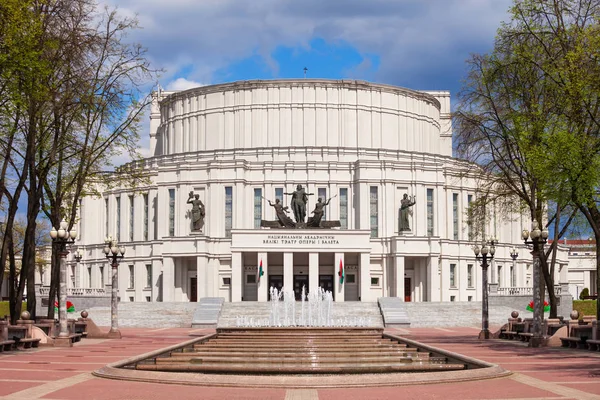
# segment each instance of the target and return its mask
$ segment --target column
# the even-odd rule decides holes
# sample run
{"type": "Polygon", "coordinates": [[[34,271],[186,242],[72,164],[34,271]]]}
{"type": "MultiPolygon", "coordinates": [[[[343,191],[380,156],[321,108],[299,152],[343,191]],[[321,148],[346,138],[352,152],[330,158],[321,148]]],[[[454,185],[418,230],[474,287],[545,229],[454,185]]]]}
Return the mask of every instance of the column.
{"type": "Polygon", "coordinates": [[[308,288],[310,292],[314,291],[318,288],[319,284],[319,253],[309,253],[309,288],[308,288]]]}
{"type": "Polygon", "coordinates": [[[198,301],[204,297],[208,297],[207,289],[207,285],[209,284],[207,277],[208,267],[208,260],[203,256],[198,256],[196,261],[197,265],[197,297],[198,301]]]}
{"type": "Polygon", "coordinates": [[[396,297],[400,298],[403,302],[405,299],[404,283],[405,265],[405,257],[396,255],[395,257],[395,261],[396,293],[396,297]]]}
{"type": "Polygon", "coordinates": [[[163,283],[162,281],[163,302],[174,301],[174,296],[175,282],[174,277],[175,273],[174,260],[172,257],[163,257],[163,283]]]}
{"type": "MultiPolygon", "coordinates": [[[[153,302],[162,301],[161,294],[161,282],[159,281],[161,268],[162,265],[160,260],[152,260],[152,291],[151,299],[153,302]]],[[[104,288],[104,281],[102,284],[104,288]]]]}
{"type": "Polygon", "coordinates": [[[437,257],[428,257],[427,262],[428,279],[427,296],[428,296],[427,301],[441,301],[439,290],[440,290],[439,283],[440,285],[440,277],[438,273],[438,264],[437,257]]]}
{"type": "Polygon", "coordinates": [[[242,252],[232,252],[232,262],[231,267],[232,271],[231,284],[231,302],[241,302],[242,300],[243,285],[242,262],[242,252]]]}
{"type": "Polygon", "coordinates": [[[345,264],[344,253],[334,253],[334,290],[335,292],[334,297],[336,302],[341,302],[345,301],[345,281],[342,285],[340,282],[339,271],[340,259],[345,269],[345,264]]]}
{"type": "Polygon", "coordinates": [[[360,298],[362,302],[367,302],[377,300],[371,298],[370,265],[370,253],[360,253],[360,298]]]}
{"type": "Polygon", "coordinates": [[[259,269],[258,273],[260,273],[260,266],[262,261],[263,274],[260,278],[260,280],[258,283],[258,301],[264,302],[268,301],[268,293],[269,289],[268,278],[268,252],[259,252],[257,258],[257,265],[259,269]]]}
{"type": "Polygon", "coordinates": [[[284,278],[283,276],[284,284],[284,289],[287,291],[293,291],[293,253],[287,252],[283,256],[283,268],[284,278]]]}

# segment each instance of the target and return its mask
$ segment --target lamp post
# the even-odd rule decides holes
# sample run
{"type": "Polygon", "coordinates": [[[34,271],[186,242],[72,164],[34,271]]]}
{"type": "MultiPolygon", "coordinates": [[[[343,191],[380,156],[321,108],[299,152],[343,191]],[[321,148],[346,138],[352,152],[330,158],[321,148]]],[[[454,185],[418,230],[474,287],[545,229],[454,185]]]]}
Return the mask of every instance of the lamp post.
{"type": "Polygon", "coordinates": [[[518,257],[518,250],[514,247],[512,247],[509,253],[513,261],[512,268],[513,266],[513,268],[511,276],[512,283],[511,281],[511,286],[516,286],[516,281],[515,277],[516,271],[516,260],[518,257]]]}
{"type": "Polygon", "coordinates": [[[541,297],[541,281],[540,276],[541,265],[540,252],[543,251],[543,247],[547,240],[549,234],[547,229],[540,230],[537,220],[533,220],[531,233],[525,228],[522,232],[522,238],[526,245],[532,245],[533,267],[533,297],[534,307],[532,336],[530,342],[530,347],[538,347],[542,344],[543,336],[541,331],[542,327],[544,301],[541,297]]]}
{"type": "Polygon", "coordinates": [[[79,263],[83,257],[83,253],[79,249],[73,253],[73,257],[75,261],[75,269],[73,279],[73,286],[74,288],[78,286],[78,277],[79,263]]]}
{"type": "Polygon", "coordinates": [[[108,236],[105,240],[105,246],[103,250],[107,258],[111,263],[112,277],[111,300],[111,327],[107,337],[112,338],[121,338],[121,334],[118,328],[118,271],[119,261],[124,257],[125,249],[123,246],[119,247],[117,240],[113,240],[112,236],[108,236]]]}
{"type": "Polygon", "coordinates": [[[481,262],[482,272],[482,329],[479,335],[479,339],[490,339],[489,324],[488,299],[488,259],[490,262],[493,258],[495,253],[495,247],[496,239],[492,238],[488,241],[482,243],[481,249],[476,245],[473,249],[476,259],[481,262]]]}
{"type": "Polygon", "coordinates": [[[59,225],[58,231],[54,226],[50,232],[50,236],[60,258],[59,279],[59,335],[54,341],[54,346],[64,346],[68,347],[72,345],[69,335],[67,323],[67,295],[66,290],[67,286],[66,267],[66,258],[69,253],[67,249],[67,244],[72,245],[75,241],[77,234],[75,230],[67,231],[68,224],[63,217],[59,225]]]}

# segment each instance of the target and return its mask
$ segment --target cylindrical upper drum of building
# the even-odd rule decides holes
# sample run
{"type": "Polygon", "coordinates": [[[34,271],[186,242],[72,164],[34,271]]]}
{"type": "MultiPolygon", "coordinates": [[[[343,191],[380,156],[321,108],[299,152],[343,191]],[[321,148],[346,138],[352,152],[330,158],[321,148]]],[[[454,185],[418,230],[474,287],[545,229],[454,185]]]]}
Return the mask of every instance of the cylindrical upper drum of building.
{"type": "Polygon", "coordinates": [[[449,91],[423,92],[387,85],[351,80],[296,79],[292,80],[255,80],[205,86],[178,92],[163,92],[160,96],[159,110],[154,110],[153,117],[161,119],[150,126],[154,156],[189,152],[249,148],[302,147],[369,148],[451,155],[451,138],[449,106],[449,91]]]}

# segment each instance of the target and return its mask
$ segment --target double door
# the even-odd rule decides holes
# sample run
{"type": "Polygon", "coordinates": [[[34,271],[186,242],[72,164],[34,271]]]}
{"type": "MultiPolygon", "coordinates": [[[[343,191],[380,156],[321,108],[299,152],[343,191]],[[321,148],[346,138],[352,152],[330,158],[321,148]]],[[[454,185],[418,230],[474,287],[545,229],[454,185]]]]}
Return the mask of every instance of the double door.
{"type": "Polygon", "coordinates": [[[309,290],[309,279],[308,275],[294,275],[293,280],[293,288],[296,300],[299,301],[301,300],[302,290],[304,286],[305,295],[306,294],[308,294],[309,290]]]}
{"type": "Polygon", "coordinates": [[[282,290],[283,286],[283,275],[269,275],[268,280],[268,284],[269,288],[268,293],[268,299],[270,302],[270,291],[271,287],[276,288],[279,292],[282,290]]]}

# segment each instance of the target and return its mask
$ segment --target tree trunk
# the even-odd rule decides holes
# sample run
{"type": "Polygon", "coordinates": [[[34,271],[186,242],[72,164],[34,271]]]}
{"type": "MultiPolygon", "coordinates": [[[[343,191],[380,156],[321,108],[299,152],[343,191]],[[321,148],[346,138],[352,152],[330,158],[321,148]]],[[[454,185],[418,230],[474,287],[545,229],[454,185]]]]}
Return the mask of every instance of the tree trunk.
{"type": "Polygon", "coordinates": [[[596,301],[596,317],[597,321],[600,320],[600,240],[599,242],[600,237],[596,236],[595,238],[596,242],[596,296],[597,294],[596,301]]]}

